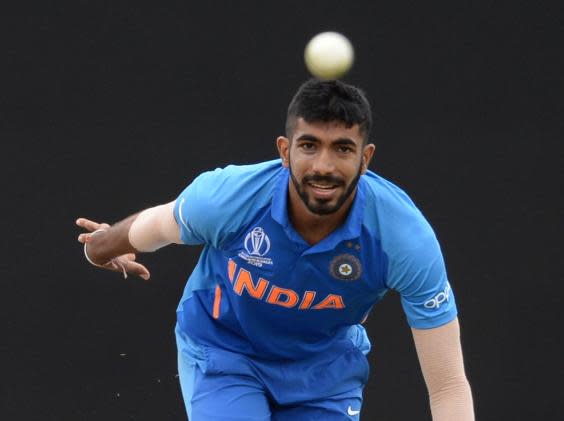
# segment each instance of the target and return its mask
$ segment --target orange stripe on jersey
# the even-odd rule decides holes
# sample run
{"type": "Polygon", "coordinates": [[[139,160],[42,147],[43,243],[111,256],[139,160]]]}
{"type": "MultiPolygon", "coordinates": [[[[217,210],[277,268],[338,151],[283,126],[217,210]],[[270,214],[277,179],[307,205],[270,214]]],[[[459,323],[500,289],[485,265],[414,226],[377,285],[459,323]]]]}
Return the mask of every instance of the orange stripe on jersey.
{"type": "Polygon", "coordinates": [[[237,266],[235,262],[231,259],[229,259],[228,264],[228,275],[230,282],[233,282],[236,269],[237,266]]]}
{"type": "Polygon", "coordinates": [[[299,308],[300,310],[309,309],[315,297],[316,293],[315,291],[305,291],[304,294],[302,301],[300,304],[299,308]]]}
{"type": "Polygon", "coordinates": [[[290,289],[286,289],[275,286],[273,286],[266,300],[270,304],[274,304],[282,306],[288,308],[294,307],[298,303],[299,299],[298,294],[294,291],[290,289]],[[282,296],[285,296],[285,299],[281,299],[282,296]]]}
{"type": "Polygon", "coordinates": [[[213,306],[213,314],[212,314],[214,319],[218,319],[219,317],[220,309],[220,305],[221,301],[222,291],[219,285],[216,285],[215,292],[215,296],[213,306]]]}
{"type": "Polygon", "coordinates": [[[315,306],[312,308],[316,310],[332,308],[335,309],[343,309],[345,306],[342,298],[340,295],[330,294],[325,298],[325,299],[315,306]]]}

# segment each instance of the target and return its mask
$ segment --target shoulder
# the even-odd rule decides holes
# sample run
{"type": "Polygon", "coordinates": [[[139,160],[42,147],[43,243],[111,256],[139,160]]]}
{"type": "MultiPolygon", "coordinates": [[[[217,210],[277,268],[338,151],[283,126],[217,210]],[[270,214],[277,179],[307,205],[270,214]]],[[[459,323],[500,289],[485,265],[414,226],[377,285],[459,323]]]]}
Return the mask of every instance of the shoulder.
{"type": "Polygon", "coordinates": [[[223,190],[242,189],[255,189],[258,187],[263,187],[275,178],[282,168],[280,160],[269,161],[247,165],[231,165],[202,173],[194,180],[192,184],[197,184],[203,187],[223,190]]]}
{"type": "Polygon", "coordinates": [[[225,211],[237,207],[252,203],[253,206],[262,206],[269,201],[278,176],[282,169],[279,159],[250,165],[231,165],[202,173],[193,181],[189,187],[197,191],[199,199],[205,201],[207,206],[220,205],[229,205],[229,208],[221,209],[225,211]]]}
{"type": "MultiPolygon", "coordinates": [[[[231,165],[202,173],[179,195],[176,201],[176,212],[178,223],[187,227],[187,231],[195,233],[202,233],[193,241],[211,243],[217,246],[227,239],[230,234],[235,232],[250,221],[257,212],[269,204],[280,173],[284,170],[279,160],[274,160],[251,165],[231,165]]],[[[185,242],[189,242],[187,235],[185,242]]]]}
{"type": "Polygon", "coordinates": [[[363,177],[367,199],[364,217],[364,222],[368,229],[381,240],[383,248],[388,251],[400,248],[415,248],[429,236],[434,237],[432,228],[416,205],[406,192],[398,186],[373,172],[369,170],[363,177]]]}

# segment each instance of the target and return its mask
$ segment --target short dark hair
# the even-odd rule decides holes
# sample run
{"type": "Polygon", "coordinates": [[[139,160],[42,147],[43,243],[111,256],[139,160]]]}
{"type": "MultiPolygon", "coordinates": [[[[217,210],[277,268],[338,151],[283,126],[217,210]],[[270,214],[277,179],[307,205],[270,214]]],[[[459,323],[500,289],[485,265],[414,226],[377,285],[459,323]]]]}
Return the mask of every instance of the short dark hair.
{"type": "Polygon", "coordinates": [[[370,105],[364,93],[361,89],[337,80],[324,81],[316,79],[310,79],[301,85],[289,105],[286,122],[286,136],[290,138],[298,117],[302,117],[307,123],[338,121],[344,123],[348,129],[357,123],[366,145],[372,125],[372,114],[370,105]]]}

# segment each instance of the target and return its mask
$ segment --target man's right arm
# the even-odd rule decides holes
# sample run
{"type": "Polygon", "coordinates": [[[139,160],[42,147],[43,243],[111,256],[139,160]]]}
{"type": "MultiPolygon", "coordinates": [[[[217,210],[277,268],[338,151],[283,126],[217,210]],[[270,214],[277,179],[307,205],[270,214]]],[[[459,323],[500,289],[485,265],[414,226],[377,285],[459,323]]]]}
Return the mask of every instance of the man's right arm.
{"type": "Polygon", "coordinates": [[[179,227],[174,217],[174,201],[168,203],[147,209],[131,216],[111,226],[96,223],[83,218],[76,220],[78,225],[90,231],[99,231],[95,233],[84,233],[79,236],[79,241],[87,244],[86,249],[89,260],[96,265],[105,266],[112,260],[120,256],[142,252],[151,252],[172,243],[181,243],[179,227]]]}

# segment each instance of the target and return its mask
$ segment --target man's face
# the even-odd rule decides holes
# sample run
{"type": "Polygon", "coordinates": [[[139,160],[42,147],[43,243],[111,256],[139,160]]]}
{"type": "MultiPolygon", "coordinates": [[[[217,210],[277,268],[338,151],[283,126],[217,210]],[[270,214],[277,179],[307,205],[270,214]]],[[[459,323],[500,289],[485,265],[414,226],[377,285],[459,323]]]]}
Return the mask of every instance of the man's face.
{"type": "Polygon", "coordinates": [[[365,172],[374,151],[374,145],[370,144],[363,147],[363,137],[357,124],[349,128],[340,122],[319,122],[309,123],[298,117],[290,139],[283,137],[278,138],[278,146],[284,165],[289,168],[293,187],[298,196],[305,205],[309,211],[317,215],[327,215],[337,212],[345,203],[349,204],[361,174],[365,172]]]}

